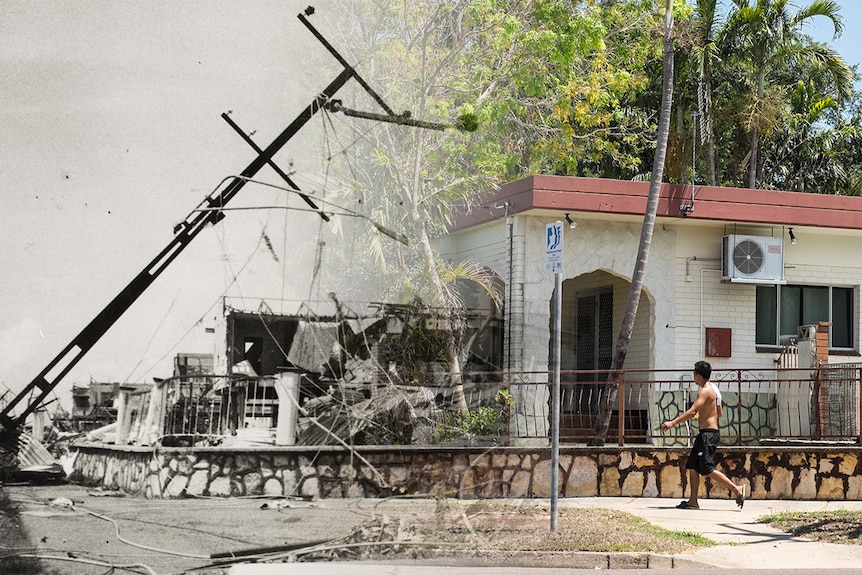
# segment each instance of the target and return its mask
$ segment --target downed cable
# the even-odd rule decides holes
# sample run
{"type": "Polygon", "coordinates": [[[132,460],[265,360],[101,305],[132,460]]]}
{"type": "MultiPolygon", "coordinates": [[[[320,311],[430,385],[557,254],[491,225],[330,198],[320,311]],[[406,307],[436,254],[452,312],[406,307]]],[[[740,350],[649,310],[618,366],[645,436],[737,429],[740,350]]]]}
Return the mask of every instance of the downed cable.
{"type": "Polygon", "coordinates": [[[118,522],[111,518],[94,512],[85,508],[81,508],[81,510],[97,518],[113,523],[115,528],[115,533],[118,540],[128,545],[142,549],[159,553],[181,557],[197,559],[209,559],[209,555],[204,555],[185,553],[179,552],[148,546],[130,541],[124,538],[120,535],[118,522]]]}
{"type": "Polygon", "coordinates": [[[78,563],[111,568],[111,570],[120,569],[131,571],[139,569],[144,569],[151,575],[158,575],[156,571],[150,567],[142,563],[124,564],[116,564],[108,562],[65,556],[41,555],[39,554],[28,553],[16,555],[19,557],[41,560],[49,560],[64,561],[78,563]]]}

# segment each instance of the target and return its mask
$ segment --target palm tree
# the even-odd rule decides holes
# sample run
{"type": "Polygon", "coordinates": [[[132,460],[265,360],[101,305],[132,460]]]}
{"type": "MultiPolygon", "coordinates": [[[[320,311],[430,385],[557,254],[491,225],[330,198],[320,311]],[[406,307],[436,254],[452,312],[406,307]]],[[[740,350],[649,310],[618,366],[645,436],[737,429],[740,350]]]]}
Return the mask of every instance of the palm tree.
{"type": "Polygon", "coordinates": [[[711,186],[716,186],[714,123],[714,112],[712,104],[712,74],[713,64],[719,60],[718,46],[716,42],[718,23],[716,12],[717,0],[697,0],[695,23],[695,43],[693,47],[691,57],[696,68],[698,83],[697,88],[698,114],[701,131],[701,137],[707,145],[709,182],[711,186]]]}
{"type": "Polygon", "coordinates": [[[831,96],[821,96],[812,79],[807,82],[800,80],[791,94],[791,115],[785,124],[767,144],[763,151],[763,166],[767,175],[762,185],[772,188],[815,193],[847,193],[853,186],[853,166],[844,155],[844,150],[857,147],[862,131],[858,123],[846,121],[837,111],[838,106],[831,96]]]}
{"type": "Polygon", "coordinates": [[[634,326],[653,234],[666,155],[671,117],[673,94],[674,62],[673,35],[673,0],[666,0],[663,48],[663,68],[662,97],[656,146],[654,156],[649,193],[639,245],[638,253],[622,324],[615,347],[611,368],[613,381],[609,381],[603,388],[599,399],[598,412],[590,445],[603,445],[608,431],[611,413],[618,390],[619,384],[614,373],[623,368],[634,326]]]}
{"type": "Polygon", "coordinates": [[[754,188],[758,182],[760,165],[758,155],[761,135],[775,125],[783,109],[784,102],[783,87],[771,84],[776,78],[775,70],[804,61],[829,71],[836,93],[840,97],[850,94],[853,83],[853,73],[845,61],[835,52],[823,44],[812,42],[810,38],[802,33],[802,26],[816,16],[828,17],[833,25],[835,37],[840,36],[843,26],[838,4],[830,0],[816,0],[792,14],[787,0],[734,0],[735,10],[729,15],[722,40],[724,51],[741,65],[750,94],[748,108],[745,112],[743,122],[749,137],[748,168],[748,187],[754,188]]]}

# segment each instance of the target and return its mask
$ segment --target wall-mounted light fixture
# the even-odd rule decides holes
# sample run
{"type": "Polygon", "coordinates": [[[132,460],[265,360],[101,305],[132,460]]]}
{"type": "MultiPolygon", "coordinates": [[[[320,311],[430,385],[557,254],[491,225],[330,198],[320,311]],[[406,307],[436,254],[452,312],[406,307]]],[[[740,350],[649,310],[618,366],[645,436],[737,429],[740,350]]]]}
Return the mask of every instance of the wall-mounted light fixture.
{"type": "Polygon", "coordinates": [[[790,242],[792,245],[796,245],[798,240],[793,231],[793,227],[789,227],[791,228],[788,228],[788,234],[790,238],[790,242]]]}
{"type": "Polygon", "coordinates": [[[568,224],[569,229],[575,229],[577,226],[577,222],[576,222],[570,217],[569,213],[565,213],[565,219],[568,224]]]}
{"type": "Polygon", "coordinates": [[[503,219],[508,217],[512,203],[508,201],[502,202],[497,202],[493,204],[481,204],[481,206],[486,208],[489,210],[489,214],[496,219],[503,219]],[[504,214],[498,215],[500,210],[504,210],[504,214]]]}

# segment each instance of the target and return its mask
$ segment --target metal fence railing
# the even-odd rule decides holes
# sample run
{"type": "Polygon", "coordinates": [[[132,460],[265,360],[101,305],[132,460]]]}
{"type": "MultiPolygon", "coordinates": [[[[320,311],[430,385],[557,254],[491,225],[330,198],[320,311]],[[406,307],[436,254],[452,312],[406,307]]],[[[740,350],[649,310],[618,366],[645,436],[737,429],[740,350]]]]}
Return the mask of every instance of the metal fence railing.
{"type": "MultiPolygon", "coordinates": [[[[862,396],[860,383],[862,364],[840,364],[817,368],[745,369],[715,370],[711,379],[722,392],[724,407],[720,428],[723,444],[746,445],[773,442],[848,442],[862,444],[862,396]]],[[[685,445],[697,431],[696,424],[687,424],[665,433],[660,432],[660,422],[677,417],[694,402],[698,392],[690,370],[623,370],[618,372],[573,370],[561,372],[561,442],[578,443],[592,439],[600,398],[616,382],[618,391],[612,407],[607,442],[685,445]]],[[[472,409],[489,404],[489,398],[499,398],[498,391],[503,390],[512,400],[506,411],[508,434],[497,437],[502,442],[549,438],[550,432],[551,373],[546,372],[484,372],[480,374],[464,374],[464,392],[472,409]]]]}
{"type": "MultiPolygon", "coordinates": [[[[361,444],[445,444],[486,442],[504,446],[550,441],[552,376],[549,372],[482,372],[462,373],[455,382],[445,371],[350,385],[339,382],[302,390],[297,443],[309,445],[316,441],[361,444]]],[[[814,368],[738,369],[714,370],[711,380],[721,389],[724,406],[720,429],[724,445],[750,445],[773,442],[837,442],[862,444],[862,385],[862,364],[840,364],[814,368]]],[[[698,430],[692,421],[662,434],[660,424],[683,413],[698,395],[690,370],[631,370],[612,371],[561,371],[560,441],[564,444],[585,443],[593,438],[601,399],[615,383],[618,391],[613,400],[606,442],[622,444],[687,445],[698,430]]],[[[201,438],[249,436],[265,440],[274,436],[280,405],[267,378],[175,377],[160,384],[151,402],[151,393],[134,394],[126,411],[138,421],[129,424],[129,440],[160,435],[164,443],[197,444],[201,438]]]]}

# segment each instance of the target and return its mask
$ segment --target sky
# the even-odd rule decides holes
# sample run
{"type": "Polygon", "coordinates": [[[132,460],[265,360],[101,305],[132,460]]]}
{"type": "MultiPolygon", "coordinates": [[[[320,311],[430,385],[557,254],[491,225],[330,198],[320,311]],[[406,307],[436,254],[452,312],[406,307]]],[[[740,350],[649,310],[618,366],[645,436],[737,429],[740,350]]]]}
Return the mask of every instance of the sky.
{"type": "MultiPolygon", "coordinates": [[[[242,171],[255,154],[219,116],[225,111],[264,148],[339,71],[331,58],[296,18],[309,0],[188,0],[183,2],[130,0],[0,0],[0,271],[0,394],[22,390],[171,240],[173,228],[229,175],[242,171]]],[[[220,313],[223,295],[236,307],[255,310],[264,297],[275,312],[294,313],[302,301],[320,313],[329,311],[319,300],[351,280],[350,272],[322,264],[318,275],[311,273],[320,242],[346,241],[314,215],[293,208],[304,205],[296,198],[262,186],[248,185],[234,205],[281,205],[291,209],[231,212],[223,222],[204,231],[73,369],[57,390],[63,404],[68,406],[71,385],[90,381],[151,382],[153,377],[170,377],[175,353],[212,353],[216,345],[211,329],[220,313]]],[[[329,189],[332,127],[316,117],[275,158],[305,191],[329,189]]],[[[812,35],[835,46],[852,65],[862,62],[862,3],[842,0],[847,32],[834,43],[826,26],[811,29],[812,35]]],[[[340,8],[336,1],[319,2],[311,19],[322,31],[340,8]]],[[[280,184],[269,171],[260,177],[280,184]]]]}
{"type": "MultiPolygon", "coordinates": [[[[48,2],[0,0],[0,262],[0,394],[22,390],[172,239],[172,230],[227,176],[241,172],[257,155],[220,116],[225,111],[264,149],[339,72],[339,66],[296,18],[308,1],[198,1],[64,0],[48,2]]],[[[212,353],[216,343],[210,330],[221,312],[223,295],[234,307],[257,310],[263,297],[274,312],[294,313],[303,300],[319,313],[331,313],[329,307],[314,305],[345,276],[323,264],[315,277],[310,273],[319,242],[339,241],[332,227],[313,214],[295,209],[305,205],[298,197],[251,183],[234,200],[233,206],[280,206],[290,208],[231,212],[225,220],[201,233],[64,379],[57,392],[67,407],[71,385],[91,381],[148,382],[171,375],[175,353],[212,353]]],[[[275,160],[305,190],[317,194],[331,186],[328,177],[332,127],[316,116],[285,147],[275,160]]],[[[336,2],[324,2],[309,20],[323,31],[336,2]]],[[[260,178],[276,184],[284,183],[266,168],[260,178]]]]}

